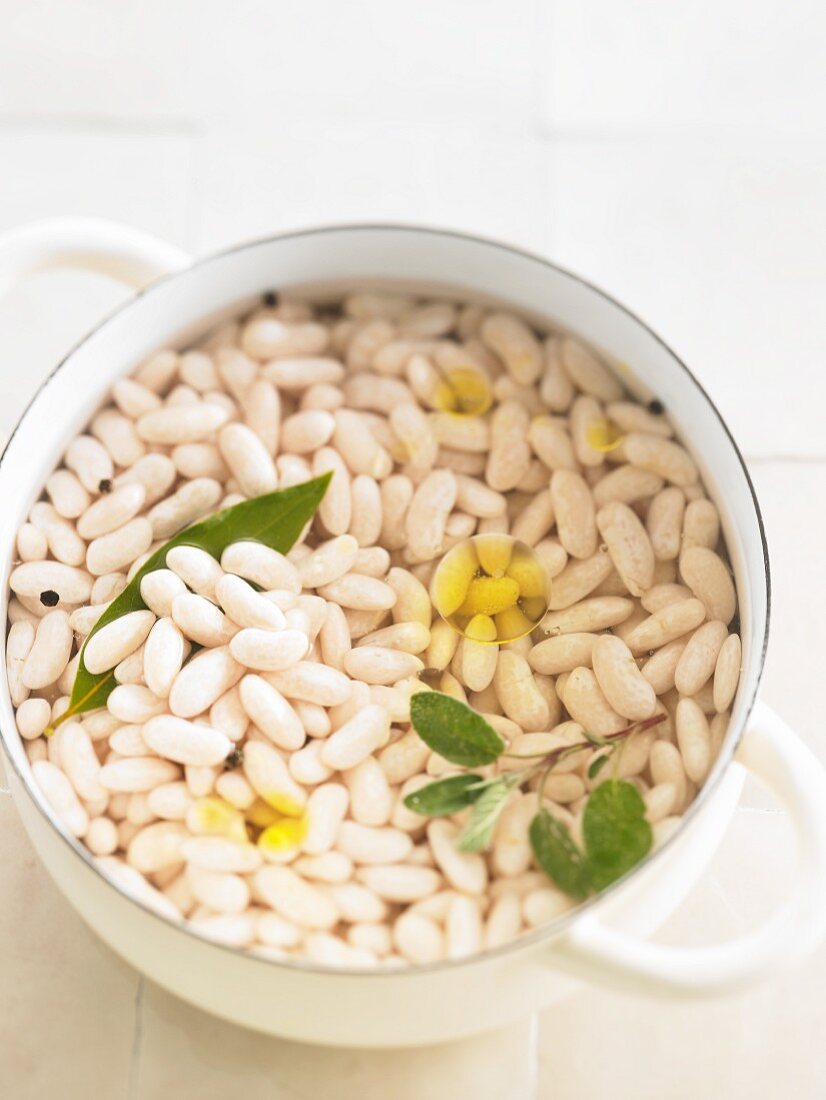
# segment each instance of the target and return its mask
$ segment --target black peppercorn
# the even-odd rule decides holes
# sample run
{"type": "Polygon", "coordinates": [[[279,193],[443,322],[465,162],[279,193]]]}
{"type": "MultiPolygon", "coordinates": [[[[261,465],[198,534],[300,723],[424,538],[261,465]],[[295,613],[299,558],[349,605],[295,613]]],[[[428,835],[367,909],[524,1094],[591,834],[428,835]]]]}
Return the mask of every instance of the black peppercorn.
{"type": "Polygon", "coordinates": [[[53,590],[46,590],[40,593],[40,601],[44,606],[53,607],[57,605],[59,601],[59,594],[53,590]]]}
{"type": "Polygon", "coordinates": [[[101,494],[108,494],[112,489],[112,483],[111,479],[105,478],[100,480],[98,488],[101,494]]]}
{"type": "Polygon", "coordinates": [[[649,402],[647,407],[649,412],[655,415],[661,415],[665,412],[665,407],[659,399],[654,399],[649,402]]]}
{"type": "Polygon", "coordinates": [[[243,752],[241,748],[235,747],[230,752],[226,758],[224,764],[225,770],[230,770],[241,766],[243,762],[243,752]]]}
{"type": "Polygon", "coordinates": [[[264,305],[269,308],[275,307],[277,304],[277,296],[275,291],[268,291],[263,294],[262,299],[264,305]]]}

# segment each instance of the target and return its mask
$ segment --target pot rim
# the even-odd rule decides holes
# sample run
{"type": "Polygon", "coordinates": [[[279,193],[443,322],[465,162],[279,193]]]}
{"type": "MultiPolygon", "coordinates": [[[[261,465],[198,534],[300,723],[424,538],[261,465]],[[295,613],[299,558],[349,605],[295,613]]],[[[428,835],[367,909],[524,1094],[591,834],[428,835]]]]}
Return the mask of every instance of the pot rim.
{"type": "MultiPolygon", "coordinates": [[[[253,949],[232,946],[210,938],[189,925],[164,916],[111,881],[96,864],[94,855],[76,838],[65,832],[45,809],[39,792],[6,750],[3,756],[45,820],[68,849],[111,889],[174,932],[249,962],[334,978],[391,978],[423,976],[489,962],[528,950],[558,937],[580,918],[611,899],[640,872],[663,859],[719,785],[735,754],[754,706],[764,671],[771,617],[772,588],[768,547],[763,519],[754,485],[742,453],[715,402],[688,366],[666,341],[633,311],[608,292],[576,272],[526,248],[497,239],[457,230],[413,223],[384,222],[344,222],[287,231],[248,239],[192,260],[187,266],[158,277],[108,313],[75,343],[40,383],[11,431],[0,455],[1,466],[14,438],[27,415],[51,380],[94,335],[140,299],[156,292],[163,285],[231,255],[284,240],[337,233],[382,231],[447,237],[482,245],[518,256],[556,272],[589,290],[623,313],[650,336],[682,370],[688,382],[696,388],[717,419],[736,456],[749,491],[760,534],[766,590],[766,616],[753,691],[744,703],[741,724],[736,737],[729,739],[727,749],[719,755],[713,769],[681,819],[680,827],[655,851],[604,890],[551,921],[494,948],[486,949],[467,957],[407,967],[349,968],[325,966],[297,958],[273,958],[255,954],[253,949]]],[[[0,728],[0,745],[5,749],[5,734],[0,728]]]]}

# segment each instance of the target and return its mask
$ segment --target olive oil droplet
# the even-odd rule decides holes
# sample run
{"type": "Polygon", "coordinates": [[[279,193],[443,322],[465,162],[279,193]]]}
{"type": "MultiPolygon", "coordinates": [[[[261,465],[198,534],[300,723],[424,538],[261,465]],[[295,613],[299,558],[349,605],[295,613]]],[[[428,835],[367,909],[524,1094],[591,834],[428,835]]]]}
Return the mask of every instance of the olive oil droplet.
{"type": "Polygon", "coordinates": [[[475,535],[456,545],[444,557],[435,570],[431,585],[431,597],[439,615],[464,637],[481,643],[500,644],[515,640],[529,633],[541,620],[548,608],[550,581],[546,570],[535,551],[522,542],[503,534],[475,535]]]}
{"type": "Polygon", "coordinates": [[[492,406],[492,392],[487,378],[481,370],[476,370],[471,367],[454,367],[439,371],[440,379],[434,397],[434,403],[440,410],[463,416],[481,416],[492,406]]]}
{"type": "Polygon", "coordinates": [[[608,418],[600,418],[589,423],[586,429],[586,440],[589,446],[596,451],[606,453],[614,450],[623,442],[624,436],[618,425],[608,418]]]}

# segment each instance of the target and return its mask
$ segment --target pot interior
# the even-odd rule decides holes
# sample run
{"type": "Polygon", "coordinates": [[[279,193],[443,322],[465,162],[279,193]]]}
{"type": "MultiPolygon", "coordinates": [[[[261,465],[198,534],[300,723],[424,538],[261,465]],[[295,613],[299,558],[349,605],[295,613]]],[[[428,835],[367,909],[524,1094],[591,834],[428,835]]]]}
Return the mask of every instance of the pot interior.
{"type": "MultiPolygon", "coordinates": [[[[574,331],[609,360],[628,389],[640,400],[659,399],[698,466],[709,495],[717,505],[737,587],[743,649],[743,670],[726,741],[703,790],[683,818],[688,822],[729,763],[757,689],[762,668],[768,622],[769,582],[766,549],[760,514],[742,457],[711,400],[675,354],[632,313],[581,279],[537,257],[499,244],[447,232],[397,227],[367,226],[312,230],[243,245],[197,263],[185,271],[158,281],[108,318],[68,355],[37,393],[12,436],[0,462],[1,527],[0,596],[4,621],[16,532],[70,439],[84,428],[112,381],[134,369],[141,360],[161,346],[181,346],[245,309],[267,290],[290,290],[319,299],[333,299],[349,288],[388,287],[508,305],[543,327],[574,331]]],[[[4,677],[0,703],[0,727],[6,751],[42,812],[51,819],[50,811],[32,782],[4,677]]]]}

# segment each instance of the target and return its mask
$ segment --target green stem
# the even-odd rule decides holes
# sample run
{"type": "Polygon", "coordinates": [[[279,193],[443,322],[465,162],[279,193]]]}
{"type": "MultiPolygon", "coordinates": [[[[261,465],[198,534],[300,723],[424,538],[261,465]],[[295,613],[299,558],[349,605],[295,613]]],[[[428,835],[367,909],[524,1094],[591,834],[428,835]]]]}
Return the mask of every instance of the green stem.
{"type": "MultiPolygon", "coordinates": [[[[540,753],[524,754],[504,752],[500,756],[514,759],[537,759],[547,761],[551,767],[567,756],[585,749],[597,747],[592,741],[585,740],[569,746],[564,746],[547,753],[540,753]]],[[[661,714],[634,724],[606,736],[603,742],[610,743],[624,739],[637,732],[641,732],[657,725],[666,720],[667,715],[661,714]]]]}

